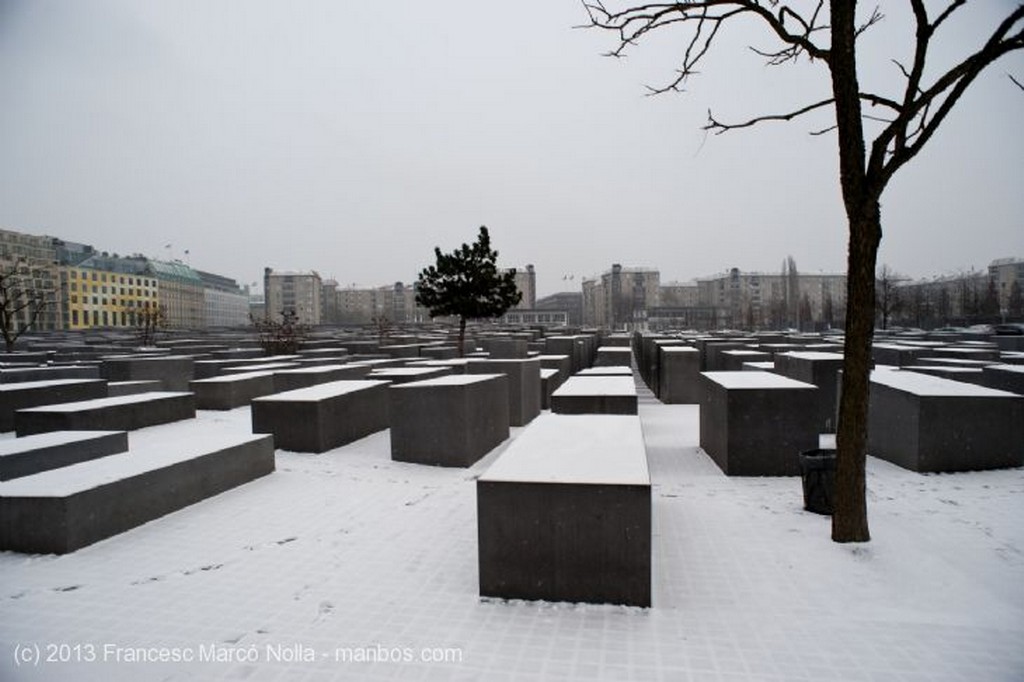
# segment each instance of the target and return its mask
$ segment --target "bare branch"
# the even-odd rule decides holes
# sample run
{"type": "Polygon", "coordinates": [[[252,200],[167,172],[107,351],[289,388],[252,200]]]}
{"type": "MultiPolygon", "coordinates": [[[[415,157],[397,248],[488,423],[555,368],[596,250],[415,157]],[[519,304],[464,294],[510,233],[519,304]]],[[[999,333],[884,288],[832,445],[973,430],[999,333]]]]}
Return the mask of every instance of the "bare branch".
{"type": "Polygon", "coordinates": [[[1024,90],[1024,84],[1023,84],[1019,81],[1011,74],[1007,73],[1008,78],[1018,87],[1023,90],[1024,90]]]}
{"type": "MultiPolygon", "coordinates": [[[[868,170],[884,185],[895,172],[918,153],[931,137],[967,88],[985,68],[1001,57],[1013,51],[1024,49],[1024,28],[1017,25],[1024,21],[1024,5],[1020,5],[1004,19],[981,48],[937,78],[930,87],[920,89],[919,76],[912,91],[910,81],[899,114],[872,144],[868,170]]],[[[922,0],[911,0],[917,9],[918,29],[916,53],[922,54],[920,61],[923,69],[923,53],[936,23],[928,24],[923,9],[922,0]]],[[[954,2],[940,18],[944,20],[960,5],[954,2]]],[[[918,65],[915,58],[915,71],[918,65]]]]}
{"type": "Polygon", "coordinates": [[[710,111],[708,113],[708,123],[702,128],[705,130],[711,130],[718,134],[731,130],[749,127],[768,121],[788,121],[815,110],[825,107],[834,103],[834,99],[830,98],[801,108],[790,113],[760,116],[741,123],[731,124],[723,123],[715,119],[710,111]]]}
{"type": "Polygon", "coordinates": [[[590,21],[589,27],[614,31],[618,36],[618,45],[606,55],[616,57],[623,57],[627,49],[635,45],[648,33],[677,24],[687,24],[692,27],[682,61],[673,80],[662,87],[649,87],[650,94],[679,91],[689,76],[696,74],[698,66],[710,49],[722,25],[733,18],[742,15],[754,15],[761,19],[784,46],[778,50],[754,50],[772,65],[780,64],[806,54],[813,59],[828,60],[829,50],[814,44],[813,37],[827,27],[817,24],[824,2],[820,0],[811,16],[807,19],[785,4],[775,15],[772,10],[776,3],[771,1],[771,9],[757,0],[703,0],[690,2],[650,3],[632,7],[616,12],[608,10],[601,0],[581,0],[590,21]]]}

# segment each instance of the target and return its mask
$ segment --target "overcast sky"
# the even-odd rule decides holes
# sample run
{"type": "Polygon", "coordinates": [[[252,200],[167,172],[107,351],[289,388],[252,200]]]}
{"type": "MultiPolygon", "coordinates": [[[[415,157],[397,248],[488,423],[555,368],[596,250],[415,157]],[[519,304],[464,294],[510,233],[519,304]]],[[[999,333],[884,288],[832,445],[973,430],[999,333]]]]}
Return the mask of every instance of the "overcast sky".
{"type": "MultiPolygon", "coordinates": [[[[683,45],[678,33],[657,36],[620,61],[600,56],[614,45],[612,34],[575,29],[587,16],[576,0],[346,2],[243,0],[0,0],[0,227],[94,244],[100,250],[182,260],[246,283],[261,281],[263,268],[318,271],[346,286],[411,282],[433,259],[433,248],[453,249],[488,225],[502,266],[536,265],[540,295],[579,288],[579,281],[615,264],[659,267],[663,282],[712,275],[732,267],[775,272],[790,254],[802,271],[844,271],[847,233],[837,182],[835,137],[807,134],[828,124],[827,116],[711,137],[701,130],[708,108],[729,121],[800,106],[827,97],[827,75],[818,63],[767,69],[744,45],[771,46],[760,31],[729,34],[684,93],[645,98],[645,86],[669,81],[683,45]]],[[[993,258],[1024,255],[1024,94],[1005,75],[1024,81],[1024,54],[1002,60],[976,83],[930,147],[894,180],[884,198],[881,261],[912,277],[985,267],[993,258]]],[[[880,3],[890,16],[869,35],[861,78],[879,90],[899,83],[890,58],[908,59],[909,44],[895,2],[880,3]]],[[[1015,1],[980,0],[977,17],[941,35],[950,49],[934,60],[937,67],[974,42],[1015,1]]]]}

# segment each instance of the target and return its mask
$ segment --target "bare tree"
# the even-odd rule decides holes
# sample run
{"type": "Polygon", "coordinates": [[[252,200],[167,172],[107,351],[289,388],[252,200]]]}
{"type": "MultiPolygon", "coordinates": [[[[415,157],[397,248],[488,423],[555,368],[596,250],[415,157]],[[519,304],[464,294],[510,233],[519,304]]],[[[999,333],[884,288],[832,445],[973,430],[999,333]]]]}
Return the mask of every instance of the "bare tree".
{"type": "Polygon", "coordinates": [[[135,323],[141,346],[151,346],[155,344],[157,332],[166,326],[166,309],[164,305],[155,303],[151,305],[147,302],[135,315],[135,323]]]}
{"type": "Polygon", "coordinates": [[[875,303],[876,313],[880,320],[881,328],[884,330],[888,328],[890,322],[904,305],[896,285],[905,279],[893,271],[887,264],[883,264],[878,274],[875,289],[875,303]]]}
{"type": "Polygon", "coordinates": [[[257,333],[259,343],[266,356],[283,355],[291,355],[296,353],[309,334],[309,327],[298,320],[298,315],[293,309],[285,309],[280,312],[280,321],[268,316],[263,319],[250,315],[250,322],[257,333]]]}
{"type": "Polygon", "coordinates": [[[822,132],[834,131],[838,143],[839,181],[848,224],[847,302],[843,384],[837,438],[836,496],[832,521],[832,538],[839,542],[870,540],[866,507],[865,470],[870,359],[874,325],[875,271],[882,230],[880,200],[892,177],[924,148],[971,84],[992,64],[1012,51],[1024,48],[1024,4],[1017,4],[990,33],[965,50],[961,59],[932,77],[925,70],[934,37],[965,4],[967,0],[950,0],[937,12],[928,11],[925,0],[908,0],[914,16],[914,34],[907,39],[914,52],[910,63],[895,62],[904,80],[892,94],[863,89],[858,79],[858,38],[883,18],[878,8],[858,18],[856,0],[811,1],[751,0],[695,0],[687,2],[626,3],[623,9],[610,9],[600,0],[582,0],[593,27],[614,31],[619,41],[609,54],[619,57],[654,31],[677,29],[685,33],[681,62],[673,79],[652,92],[678,91],[697,72],[723,27],[750,21],[763,27],[766,39],[774,41],[773,48],[753,50],[771,65],[782,65],[806,57],[828,69],[831,87],[828,95],[785,112],[770,113],[743,121],[727,123],[709,113],[706,129],[720,133],[771,121],[789,121],[816,111],[833,111],[835,121],[822,132]],[[879,130],[872,140],[866,131],[870,120],[879,130]],[[865,112],[865,104],[881,114],[865,112]]]}
{"type": "Polygon", "coordinates": [[[13,352],[18,339],[38,322],[41,315],[56,303],[56,292],[37,285],[32,268],[24,258],[20,258],[14,262],[0,268],[0,321],[6,352],[13,352]]]}

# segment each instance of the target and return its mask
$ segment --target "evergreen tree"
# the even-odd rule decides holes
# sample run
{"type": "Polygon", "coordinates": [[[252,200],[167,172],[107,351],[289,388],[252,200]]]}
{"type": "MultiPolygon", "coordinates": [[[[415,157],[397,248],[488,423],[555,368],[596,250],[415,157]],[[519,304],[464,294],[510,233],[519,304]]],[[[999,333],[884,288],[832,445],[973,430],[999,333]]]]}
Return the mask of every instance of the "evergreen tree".
{"type": "Polygon", "coordinates": [[[471,245],[465,243],[458,249],[448,254],[442,253],[439,247],[435,247],[436,264],[423,269],[419,275],[416,299],[418,304],[428,309],[431,317],[450,316],[459,318],[459,335],[458,339],[459,355],[463,355],[466,321],[472,319],[498,317],[521,300],[522,295],[515,285],[515,268],[501,274],[496,265],[498,251],[491,249],[488,229],[481,225],[476,242],[471,245]]]}

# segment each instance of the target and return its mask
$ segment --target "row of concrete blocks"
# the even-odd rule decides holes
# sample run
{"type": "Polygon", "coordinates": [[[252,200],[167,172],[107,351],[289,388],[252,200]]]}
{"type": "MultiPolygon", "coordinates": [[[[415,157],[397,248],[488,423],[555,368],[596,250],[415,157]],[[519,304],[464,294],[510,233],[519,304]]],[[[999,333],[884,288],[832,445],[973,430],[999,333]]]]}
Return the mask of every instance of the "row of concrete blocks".
{"type": "MultiPolygon", "coordinates": [[[[324,452],[390,427],[393,460],[445,466],[469,466],[507,438],[510,426],[525,426],[540,413],[540,360],[521,360],[469,362],[466,374],[449,374],[417,381],[396,383],[385,380],[343,380],[257,398],[252,401],[253,432],[273,434],[278,448],[302,452],[324,452]]],[[[576,376],[569,379],[551,397],[553,411],[567,413],[637,414],[637,396],[632,376],[576,376]]]]}
{"type": "MultiPolygon", "coordinates": [[[[870,388],[868,424],[868,454],[918,472],[948,472],[1012,467],[1024,465],[1024,396],[902,370],[873,372],[870,388]]],[[[700,425],[700,445],[727,475],[784,476],[800,474],[798,453],[819,447],[819,419],[816,407],[823,390],[816,386],[769,372],[707,372],[701,374],[700,425]]]]}

